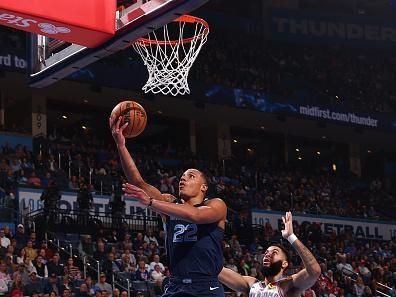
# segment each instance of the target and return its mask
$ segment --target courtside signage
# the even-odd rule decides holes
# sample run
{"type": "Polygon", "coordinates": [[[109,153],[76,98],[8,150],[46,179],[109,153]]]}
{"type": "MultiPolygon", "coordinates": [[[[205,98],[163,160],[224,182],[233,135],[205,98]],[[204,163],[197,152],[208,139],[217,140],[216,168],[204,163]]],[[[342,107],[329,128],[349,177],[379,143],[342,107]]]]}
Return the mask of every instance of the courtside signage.
{"type": "MultiPolygon", "coordinates": [[[[396,236],[396,222],[379,221],[359,219],[349,219],[337,217],[308,215],[301,214],[293,214],[293,224],[297,226],[308,223],[313,224],[319,224],[323,235],[330,235],[334,232],[338,235],[345,232],[351,232],[355,238],[367,239],[370,240],[390,240],[396,236]]],[[[282,230],[282,216],[285,214],[281,212],[252,209],[252,224],[258,224],[264,226],[266,222],[269,222],[274,229],[282,230]]]]}
{"type": "MultiPolygon", "coordinates": [[[[18,188],[18,198],[20,210],[24,210],[28,212],[35,211],[39,209],[43,208],[43,203],[40,199],[42,191],[41,189],[18,188]]],[[[104,212],[111,213],[110,203],[110,196],[93,195],[93,206],[91,210],[91,214],[97,215],[104,212]]],[[[59,202],[59,208],[67,212],[71,212],[74,210],[78,210],[77,197],[77,193],[69,192],[62,192],[61,199],[59,202]]],[[[137,213],[141,215],[146,213],[147,210],[147,215],[157,215],[149,209],[147,209],[136,200],[131,198],[125,200],[126,206],[126,215],[131,215],[137,213]]]]}

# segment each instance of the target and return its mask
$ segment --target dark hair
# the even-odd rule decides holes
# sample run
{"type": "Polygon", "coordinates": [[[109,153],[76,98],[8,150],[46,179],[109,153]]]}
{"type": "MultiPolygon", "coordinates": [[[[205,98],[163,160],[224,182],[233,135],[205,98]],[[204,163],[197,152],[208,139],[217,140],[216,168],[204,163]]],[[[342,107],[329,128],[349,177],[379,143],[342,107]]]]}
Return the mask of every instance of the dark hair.
{"type": "Polygon", "coordinates": [[[198,169],[200,173],[202,178],[203,178],[204,182],[208,187],[209,185],[209,180],[207,176],[203,171],[198,169]]]}
{"type": "Polygon", "coordinates": [[[272,246],[279,248],[282,251],[286,258],[286,261],[290,264],[287,266],[290,266],[291,262],[291,258],[288,250],[282,245],[278,243],[273,244],[269,245],[272,246]]]}
{"type": "Polygon", "coordinates": [[[209,179],[205,172],[202,170],[197,168],[196,170],[198,170],[204,182],[204,183],[207,187],[207,189],[205,193],[205,197],[208,198],[212,197],[213,195],[212,190],[209,183],[209,179]]]}

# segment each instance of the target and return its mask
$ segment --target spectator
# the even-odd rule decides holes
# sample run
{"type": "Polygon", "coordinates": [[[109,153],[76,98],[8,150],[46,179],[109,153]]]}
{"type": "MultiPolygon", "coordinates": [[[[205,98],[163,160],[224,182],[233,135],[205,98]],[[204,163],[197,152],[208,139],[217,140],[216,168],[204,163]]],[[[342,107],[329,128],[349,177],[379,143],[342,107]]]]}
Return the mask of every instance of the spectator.
{"type": "Polygon", "coordinates": [[[125,272],[130,272],[135,273],[136,269],[136,264],[133,265],[131,262],[130,257],[129,255],[123,255],[122,258],[120,266],[120,271],[125,272]]]}
{"type": "Polygon", "coordinates": [[[11,230],[9,225],[5,225],[3,229],[4,229],[4,231],[5,237],[6,237],[11,240],[13,238],[13,234],[11,230]]]}
{"type": "Polygon", "coordinates": [[[49,260],[53,258],[54,252],[53,250],[49,248],[46,240],[43,240],[40,247],[39,254],[40,255],[46,260],[46,264],[48,265],[47,260],[49,260]]]}
{"type": "Polygon", "coordinates": [[[35,171],[32,171],[29,177],[27,183],[28,181],[28,185],[35,187],[41,187],[41,181],[39,177],[37,176],[35,171]]]}
{"type": "Polygon", "coordinates": [[[17,249],[21,249],[26,246],[28,238],[26,234],[25,235],[25,230],[23,225],[22,224],[18,224],[17,229],[17,231],[14,238],[16,239],[17,243],[17,249]]]}
{"type": "Polygon", "coordinates": [[[70,297],[72,296],[72,292],[71,289],[67,288],[65,288],[62,292],[62,297],[70,297]]]}
{"type": "Polygon", "coordinates": [[[37,254],[38,250],[37,251],[38,247],[37,236],[35,232],[30,232],[30,233],[28,241],[30,240],[31,242],[32,240],[32,246],[36,251],[37,254]]]}
{"type": "Polygon", "coordinates": [[[87,225],[88,221],[89,210],[93,207],[93,197],[88,185],[86,183],[82,182],[81,181],[77,197],[78,210],[80,211],[80,221],[83,225],[87,225]]]}
{"type": "Polygon", "coordinates": [[[140,247],[142,247],[144,242],[143,238],[143,234],[140,232],[138,232],[135,239],[134,239],[133,244],[133,248],[136,252],[140,247]]]}
{"type": "Polygon", "coordinates": [[[62,293],[62,295],[65,295],[65,291],[69,291],[70,292],[66,292],[66,296],[67,294],[72,292],[73,287],[68,276],[66,275],[62,277],[62,282],[60,286],[60,289],[62,293]]]}
{"type": "Polygon", "coordinates": [[[249,266],[242,257],[239,262],[238,268],[238,272],[242,275],[249,276],[250,274],[250,270],[249,266]]]}
{"type": "Polygon", "coordinates": [[[93,255],[94,258],[100,262],[104,261],[106,258],[105,245],[102,241],[98,241],[97,246],[97,248],[93,255]]]}
{"type": "Polygon", "coordinates": [[[13,280],[15,281],[20,278],[21,282],[23,286],[27,284],[29,280],[29,273],[27,269],[26,270],[25,265],[24,263],[20,263],[19,262],[17,271],[15,271],[12,277],[13,280]]]}
{"type": "Polygon", "coordinates": [[[95,292],[95,295],[93,296],[98,297],[102,297],[103,295],[101,290],[99,289],[98,288],[95,292]]]}
{"type": "Polygon", "coordinates": [[[33,261],[28,257],[26,257],[25,260],[24,265],[25,263],[25,268],[28,272],[30,277],[31,272],[35,272],[37,275],[37,272],[35,266],[33,265],[33,261]]]}
{"type": "Polygon", "coordinates": [[[8,291],[8,287],[6,282],[5,280],[0,278],[0,295],[7,295],[8,291]]]}
{"type": "MultiPolygon", "coordinates": [[[[139,261],[145,261],[143,262],[147,263],[149,262],[148,258],[144,253],[143,247],[142,246],[138,248],[136,254],[136,259],[139,263],[139,261]]],[[[148,268],[149,270],[149,267],[148,268]]]]}
{"type": "Polygon", "coordinates": [[[11,243],[10,239],[5,236],[5,233],[4,228],[0,228],[0,246],[4,248],[8,248],[8,247],[11,243]]]}
{"type": "Polygon", "coordinates": [[[41,255],[37,256],[33,264],[35,266],[37,273],[38,276],[47,278],[48,276],[48,272],[47,265],[43,262],[45,261],[41,255]]]}
{"type": "Polygon", "coordinates": [[[89,276],[87,276],[84,283],[85,283],[87,287],[88,293],[91,297],[92,296],[95,294],[94,284],[93,286],[92,278],[89,276]]]}
{"type": "Polygon", "coordinates": [[[125,256],[128,256],[129,257],[129,261],[130,265],[135,266],[136,266],[137,263],[136,260],[135,256],[132,253],[131,254],[129,249],[125,249],[127,250],[124,250],[124,252],[121,256],[122,260],[125,256]]]}
{"type": "Polygon", "coordinates": [[[120,267],[117,261],[115,261],[114,253],[110,252],[108,255],[108,259],[105,261],[104,262],[102,266],[102,270],[106,275],[110,280],[111,278],[113,273],[120,272],[120,267]]]}
{"type": "Polygon", "coordinates": [[[163,263],[160,262],[160,258],[158,254],[156,254],[153,256],[153,260],[150,264],[150,271],[154,270],[155,266],[155,265],[159,265],[161,272],[164,272],[165,271],[165,267],[164,267],[163,263]]]}
{"type": "Polygon", "coordinates": [[[10,290],[10,295],[13,296],[19,294],[17,295],[23,296],[23,290],[25,285],[22,280],[22,275],[20,274],[16,275],[15,274],[10,290]]]}
{"type": "Polygon", "coordinates": [[[120,297],[120,292],[118,288],[114,288],[112,295],[112,297],[120,297]]]}
{"type": "Polygon", "coordinates": [[[230,269],[236,272],[238,272],[238,268],[235,264],[235,260],[234,258],[230,258],[228,262],[225,266],[225,267],[230,269]]]}
{"type": "Polygon", "coordinates": [[[53,256],[51,262],[50,260],[47,266],[49,276],[50,275],[54,274],[57,276],[63,276],[65,272],[64,264],[60,263],[60,258],[59,253],[55,253],[53,256]]]}
{"type": "Polygon", "coordinates": [[[42,284],[39,278],[37,278],[37,273],[34,271],[33,270],[30,274],[30,279],[28,283],[24,288],[24,295],[26,296],[30,296],[34,293],[42,294],[43,293],[43,289],[42,284]]]}
{"type": "Polygon", "coordinates": [[[242,251],[240,244],[237,238],[237,235],[233,234],[235,235],[232,235],[231,240],[230,239],[229,244],[231,248],[234,252],[237,257],[241,255],[242,251]]]}
{"type": "Polygon", "coordinates": [[[81,273],[78,267],[74,265],[74,261],[73,258],[70,257],[67,262],[67,264],[64,269],[64,275],[68,277],[68,279],[72,281],[76,280],[81,279],[81,273]]]}
{"type": "Polygon", "coordinates": [[[131,250],[133,249],[133,245],[131,239],[131,235],[129,233],[125,233],[123,239],[124,240],[120,243],[119,248],[122,250],[131,250]]]}
{"type": "Polygon", "coordinates": [[[7,284],[11,281],[11,277],[7,270],[7,267],[5,263],[3,262],[1,263],[0,261],[0,279],[4,280],[7,284]]]}
{"type": "Polygon", "coordinates": [[[138,267],[136,273],[135,272],[136,278],[136,280],[141,281],[145,281],[149,280],[149,271],[147,270],[145,261],[141,260],[138,263],[138,267]]]}
{"type": "Polygon", "coordinates": [[[110,236],[107,237],[108,244],[109,243],[118,243],[118,241],[117,230],[113,229],[111,232],[110,236]]]}
{"type": "Polygon", "coordinates": [[[159,264],[157,264],[154,266],[154,270],[151,273],[151,279],[156,282],[159,283],[159,287],[162,282],[164,275],[161,270],[161,268],[159,264]]]}
{"type": "Polygon", "coordinates": [[[27,246],[25,247],[26,257],[30,259],[35,259],[37,256],[37,250],[33,247],[33,243],[31,239],[30,238],[27,242],[27,246]]]}
{"type": "Polygon", "coordinates": [[[362,259],[359,263],[358,269],[358,273],[362,276],[363,279],[367,281],[371,276],[371,271],[366,267],[364,259],[363,261],[362,259]]]}
{"type": "Polygon", "coordinates": [[[91,296],[88,289],[87,285],[84,283],[80,285],[78,293],[77,292],[76,297],[87,297],[91,296]]]}
{"type": "Polygon", "coordinates": [[[112,286],[108,283],[106,281],[106,276],[103,272],[102,274],[101,272],[99,282],[95,284],[95,293],[98,290],[103,291],[101,292],[106,291],[110,296],[112,293],[112,286]]]}
{"type": "Polygon", "coordinates": [[[316,297],[316,294],[314,290],[313,291],[311,287],[310,289],[305,290],[304,295],[304,297],[316,297]]]}
{"type": "Polygon", "coordinates": [[[44,292],[44,294],[49,294],[52,292],[53,292],[57,295],[55,296],[59,296],[61,291],[59,287],[58,282],[57,275],[55,274],[51,274],[43,290],[44,292]]]}
{"type": "Polygon", "coordinates": [[[365,286],[361,277],[358,277],[357,281],[356,282],[353,287],[353,290],[354,294],[356,297],[360,297],[364,296],[365,292],[365,286]]]}
{"type": "Polygon", "coordinates": [[[144,241],[149,244],[152,242],[154,242],[158,247],[158,241],[153,232],[150,228],[145,235],[144,237],[144,241]]]}
{"type": "Polygon", "coordinates": [[[47,217],[47,219],[50,219],[49,215],[56,210],[58,206],[58,202],[60,201],[61,197],[58,186],[57,185],[54,181],[50,181],[45,189],[42,193],[39,200],[44,201],[44,213],[47,217]]]}

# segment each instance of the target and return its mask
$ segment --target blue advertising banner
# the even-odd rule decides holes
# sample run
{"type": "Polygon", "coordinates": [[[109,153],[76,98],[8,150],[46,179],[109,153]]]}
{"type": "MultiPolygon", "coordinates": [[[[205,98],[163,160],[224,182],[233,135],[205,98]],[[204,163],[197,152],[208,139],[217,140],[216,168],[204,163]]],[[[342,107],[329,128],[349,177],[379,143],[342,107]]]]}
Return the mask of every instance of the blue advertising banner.
{"type": "Polygon", "coordinates": [[[233,89],[220,86],[213,86],[204,93],[211,103],[224,103],[227,98],[233,98],[233,103],[235,107],[247,108],[263,112],[283,114],[315,120],[321,120],[330,121],[342,124],[352,125],[369,128],[378,128],[384,130],[396,129],[396,118],[393,114],[381,113],[372,113],[354,112],[335,107],[320,106],[315,104],[307,104],[300,102],[295,98],[286,99],[279,100],[267,94],[256,91],[240,89],[233,89]]]}
{"type": "Polygon", "coordinates": [[[342,43],[353,46],[364,47],[391,48],[396,47],[396,21],[379,18],[356,15],[341,16],[324,14],[316,12],[309,13],[298,10],[276,9],[271,11],[270,23],[271,39],[278,40],[300,42],[342,43]]]}
{"type": "Polygon", "coordinates": [[[0,135],[0,145],[3,145],[8,143],[11,147],[14,147],[18,145],[26,146],[29,151],[33,151],[33,140],[31,136],[26,136],[14,135],[10,133],[1,132],[0,135]]]}

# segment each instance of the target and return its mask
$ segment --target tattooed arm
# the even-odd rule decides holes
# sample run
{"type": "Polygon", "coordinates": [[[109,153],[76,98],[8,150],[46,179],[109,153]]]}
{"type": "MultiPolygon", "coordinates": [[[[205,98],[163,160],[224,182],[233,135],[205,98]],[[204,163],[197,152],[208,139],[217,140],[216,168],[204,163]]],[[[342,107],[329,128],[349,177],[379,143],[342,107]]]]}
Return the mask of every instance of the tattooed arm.
{"type": "Polygon", "coordinates": [[[297,294],[302,292],[307,289],[313,286],[316,281],[320,275],[321,269],[313,254],[309,250],[293,233],[292,218],[291,212],[287,212],[285,217],[282,217],[285,227],[282,231],[282,236],[290,242],[297,252],[301,258],[305,268],[297,273],[292,275],[292,281],[288,289],[288,295],[292,292],[297,294]]]}

